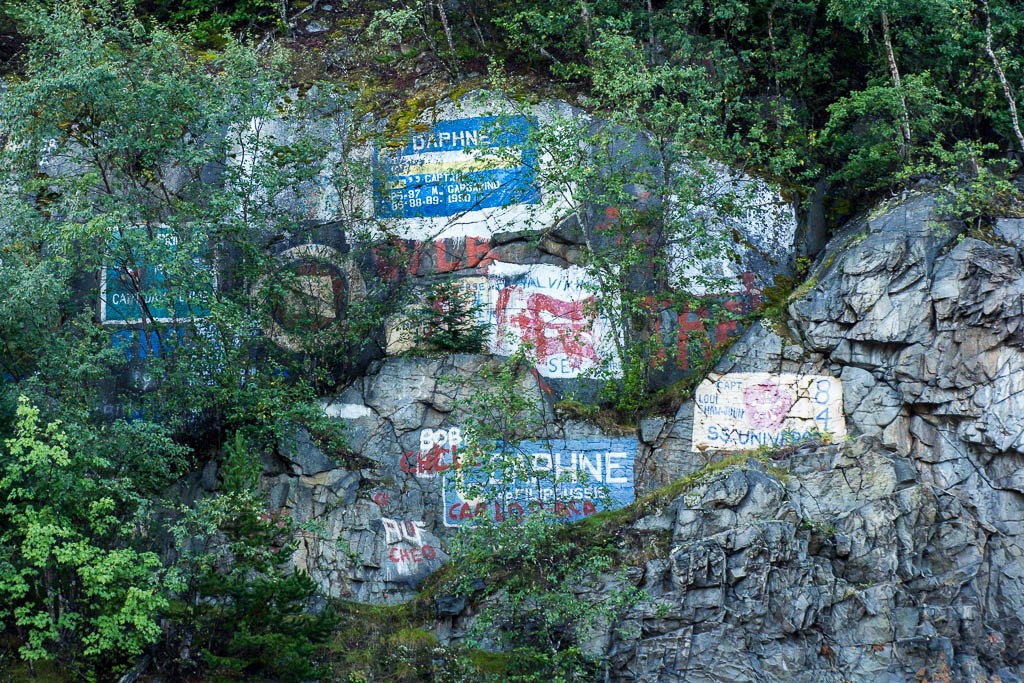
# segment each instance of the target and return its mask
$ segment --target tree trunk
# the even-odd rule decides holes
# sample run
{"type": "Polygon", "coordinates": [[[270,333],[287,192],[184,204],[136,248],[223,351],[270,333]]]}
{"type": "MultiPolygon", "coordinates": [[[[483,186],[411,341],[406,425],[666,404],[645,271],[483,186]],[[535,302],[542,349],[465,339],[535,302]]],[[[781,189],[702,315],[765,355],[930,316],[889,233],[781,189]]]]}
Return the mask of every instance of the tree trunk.
{"type": "Polygon", "coordinates": [[[901,157],[906,158],[909,154],[912,137],[909,115],[905,97],[903,92],[900,74],[895,58],[892,43],[888,18],[884,9],[881,14],[883,37],[887,60],[890,71],[901,107],[901,131],[903,139],[903,145],[901,149],[901,157]]]}
{"type": "Polygon", "coordinates": [[[437,0],[436,4],[446,39],[452,64],[449,70],[452,72],[452,75],[456,75],[458,59],[454,45],[452,33],[444,5],[444,0],[437,0]]]}
{"type": "Polygon", "coordinates": [[[991,27],[991,18],[988,0],[983,0],[985,15],[985,50],[993,65],[1002,86],[1010,111],[1012,127],[1021,151],[1024,152],[1024,135],[1020,129],[1017,109],[1015,100],[1012,90],[993,47],[991,27]]]}

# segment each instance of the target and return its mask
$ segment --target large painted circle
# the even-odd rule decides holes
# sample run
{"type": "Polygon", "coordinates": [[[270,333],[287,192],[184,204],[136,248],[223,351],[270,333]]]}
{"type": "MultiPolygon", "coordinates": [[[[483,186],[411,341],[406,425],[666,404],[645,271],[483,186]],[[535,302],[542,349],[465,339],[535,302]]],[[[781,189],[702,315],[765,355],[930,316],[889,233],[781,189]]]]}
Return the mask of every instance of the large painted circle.
{"type": "MultiPolygon", "coordinates": [[[[284,251],[279,256],[282,271],[290,271],[288,285],[283,294],[270,301],[270,314],[264,325],[264,333],[279,346],[293,352],[302,352],[301,333],[318,332],[327,328],[345,315],[348,305],[365,297],[365,284],[359,271],[350,258],[333,248],[318,244],[303,244],[284,251]]],[[[267,278],[263,278],[256,284],[256,291],[263,291],[267,278]]]]}

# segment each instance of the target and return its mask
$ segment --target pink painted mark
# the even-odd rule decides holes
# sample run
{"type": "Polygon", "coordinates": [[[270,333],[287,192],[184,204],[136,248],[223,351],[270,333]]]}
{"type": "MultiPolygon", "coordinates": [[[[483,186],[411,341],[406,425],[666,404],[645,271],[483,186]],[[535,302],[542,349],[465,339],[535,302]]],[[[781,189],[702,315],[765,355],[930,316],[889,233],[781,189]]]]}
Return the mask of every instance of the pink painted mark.
{"type": "Polygon", "coordinates": [[[794,402],[791,394],[772,382],[764,382],[747,387],[744,391],[743,398],[748,423],[751,427],[763,429],[774,429],[780,426],[794,402]]]}
{"type": "Polygon", "coordinates": [[[523,341],[533,346],[538,362],[542,363],[555,356],[564,355],[580,366],[585,359],[595,363],[599,360],[592,329],[592,317],[586,310],[592,302],[592,297],[578,301],[564,301],[542,293],[529,294],[525,309],[510,312],[509,305],[514,294],[522,291],[520,287],[510,287],[500,291],[496,305],[496,316],[499,335],[513,328],[523,341]]]}

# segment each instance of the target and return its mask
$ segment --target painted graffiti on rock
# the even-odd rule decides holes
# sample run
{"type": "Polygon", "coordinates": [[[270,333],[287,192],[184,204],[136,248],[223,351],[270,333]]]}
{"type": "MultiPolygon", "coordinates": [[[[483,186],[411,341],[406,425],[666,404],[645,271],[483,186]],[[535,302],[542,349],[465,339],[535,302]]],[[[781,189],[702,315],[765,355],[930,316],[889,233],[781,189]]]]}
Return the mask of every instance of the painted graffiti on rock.
{"type": "Polygon", "coordinates": [[[319,244],[304,244],[285,250],[279,257],[285,285],[282,293],[279,287],[272,287],[267,278],[261,279],[254,287],[254,292],[266,297],[271,312],[264,329],[268,337],[284,349],[297,352],[302,351],[302,334],[319,331],[326,328],[342,317],[348,303],[365,298],[365,285],[359,270],[348,257],[331,247],[319,244]]]}
{"type": "Polygon", "coordinates": [[[672,361],[679,370],[686,371],[711,358],[714,349],[723,346],[742,332],[741,317],[754,311],[761,305],[761,292],[754,284],[755,277],[751,272],[741,275],[742,289],[713,296],[696,297],[689,304],[677,305],[672,302],[661,302],[652,297],[647,300],[648,309],[656,313],[655,317],[654,332],[661,340],[658,353],[652,358],[652,364],[659,364],[664,361],[672,361]]]}
{"type": "Polygon", "coordinates": [[[793,256],[797,222],[793,203],[782,196],[781,190],[760,179],[720,166],[714,179],[706,179],[705,191],[709,197],[717,197],[718,201],[697,211],[696,215],[706,224],[715,227],[705,238],[695,234],[691,239],[673,241],[669,249],[673,285],[696,295],[706,295],[730,288],[729,283],[739,284],[745,274],[756,273],[762,286],[771,285],[773,275],[784,271],[784,266],[793,256]],[[736,248],[718,244],[716,235],[736,235],[736,248]],[[714,205],[727,206],[738,213],[717,211],[714,205]]]}
{"type": "Polygon", "coordinates": [[[488,270],[494,304],[494,328],[489,351],[501,355],[510,355],[523,345],[528,345],[536,357],[536,369],[541,376],[551,378],[575,378],[607,362],[606,370],[615,376],[619,372],[613,351],[610,324],[596,313],[593,284],[582,269],[576,266],[565,268],[544,264],[522,265],[494,262],[488,270]]]}
{"type": "Polygon", "coordinates": [[[162,357],[171,349],[187,340],[191,334],[185,327],[177,326],[161,330],[155,329],[124,329],[116,331],[111,337],[111,344],[113,348],[122,350],[125,355],[125,359],[128,363],[138,360],[145,360],[150,357],[162,357]]]}
{"type": "Polygon", "coordinates": [[[378,276],[389,281],[399,280],[403,266],[411,276],[422,276],[449,273],[462,270],[485,268],[497,258],[497,249],[492,244],[490,237],[460,236],[423,241],[408,239],[394,241],[371,248],[378,276]]]}
{"type": "MultiPolygon", "coordinates": [[[[138,260],[137,249],[129,249],[113,259],[101,270],[99,303],[101,323],[128,325],[150,323],[177,323],[191,321],[208,315],[206,304],[215,286],[212,268],[198,255],[193,261],[198,273],[204,271],[210,275],[204,286],[188,289],[174,284],[164,269],[138,260]]],[[[157,227],[150,241],[153,251],[174,252],[179,248],[177,238],[167,227],[157,227]]],[[[144,231],[144,226],[123,229],[126,233],[144,231]]],[[[140,238],[140,244],[147,243],[140,238]]]]}
{"type": "Polygon", "coordinates": [[[841,380],[829,376],[758,373],[733,373],[724,375],[712,374],[700,384],[695,395],[693,450],[742,450],[770,446],[790,445],[828,434],[835,440],[846,435],[841,380]]]}
{"type": "MultiPolygon", "coordinates": [[[[508,356],[525,343],[536,357],[538,375],[549,378],[575,379],[598,367],[618,375],[609,322],[596,313],[594,289],[582,269],[577,267],[564,268],[543,264],[521,265],[492,260],[486,270],[487,275],[458,278],[454,281],[473,305],[478,321],[490,325],[488,352],[508,356]]],[[[711,357],[713,350],[742,333],[741,317],[757,309],[761,302],[761,292],[755,285],[754,274],[746,273],[741,277],[742,289],[713,296],[695,297],[686,305],[649,298],[647,304],[654,321],[653,333],[663,341],[651,363],[658,366],[670,360],[678,370],[687,372],[711,357]]],[[[414,348],[417,332],[404,316],[398,315],[387,322],[387,353],[394,355],[414,348]]]]}
{"type": "Polygon", "coordinates": [[[499,521],[512,517],[519,517],[544,509],[564,520],[580,519],[602,510],[619,508],[631,503],[635,498],[634,467],[637,450],[637,440],[625,438],[596,438],[580,440],[529,441],[506,445],[495,453],[491,463],[463,463],[446,471],[442,480],[445,525],[452,527],[472,525],[476,519],[483,518],[499,521]]]}
{"type": "Polygon", "coordinates": [[[417,521],[398,521],[386,518],[381,518],[382,523],[385,534],[385,543],[388,545],[394,545],[406,541],[417,546],[422,545],[421,529],[424,523],[417,521]]]}
{"type": "Polygon", "coordinates": [[[539,203],[540,191],[535,178],[537,152],[528,142],[528,132],[537,122],[524,116],[485,116],[437,122],[429,131],[412,133],[404,146],[396,150],[377,150],[377,161],[383,172],[375,187],[375,208],[377,216],[383,218],[438,218],[518,204],[539,203]]]}
{"type": "Polygon", "coordinates": [[[431,572],[448,558],[436,544],[435,540],[425,530],[425,522],[409,520],[396,520],[382,517],[381,521],[383,529],[386,553],[386,562],[384,567],[385,579],[390,581],[405,580],[422,576],[431,572]]]}
{"type": "Polygon", "coordinates": [[[423,429],[420,434],[419,450],[405,452],[400,459],[399,465],[403,472],[422,478],[433,478],[453,467],[459,467],[458,454],[458,449],[462,442],[461,430],[456,427],[448,429],[423,429]]]}

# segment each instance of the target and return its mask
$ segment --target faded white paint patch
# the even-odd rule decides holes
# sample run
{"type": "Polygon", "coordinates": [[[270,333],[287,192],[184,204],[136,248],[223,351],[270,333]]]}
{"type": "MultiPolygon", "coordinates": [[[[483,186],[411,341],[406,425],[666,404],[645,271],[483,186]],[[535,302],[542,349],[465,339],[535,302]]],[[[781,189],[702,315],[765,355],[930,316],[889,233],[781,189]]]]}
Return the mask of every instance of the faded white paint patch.
{"type": "Polygon", "coordinates": [[[358,418],[372,416],[373,412],[371,408],[365,405],[348,403],[333,403],[321,402],[322,409],[327,416],[336,419],[356,419],[358,418]]]}

